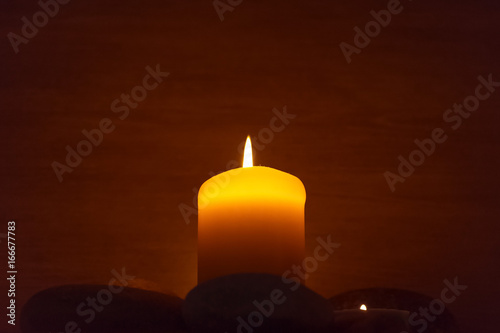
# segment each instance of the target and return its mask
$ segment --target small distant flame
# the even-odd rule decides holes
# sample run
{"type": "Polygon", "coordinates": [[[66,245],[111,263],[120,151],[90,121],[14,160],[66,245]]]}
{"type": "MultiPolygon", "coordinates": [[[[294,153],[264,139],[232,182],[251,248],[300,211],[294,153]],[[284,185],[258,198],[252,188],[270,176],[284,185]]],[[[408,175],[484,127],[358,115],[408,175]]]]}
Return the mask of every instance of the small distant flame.
{"type": "Polygon", "coordinates": [[[247,137],[244,150],[243,167],[244,168],[248,167],[252,167],[253,165],[252,147],[251,142],[250,136],[247,136],[247,137]]]}
{"type": "Polygon", "coordinates": [[[367,309],[366,305],[364,304],[363,303],[360,307],[360,310],[366,311],[367,309]]]}

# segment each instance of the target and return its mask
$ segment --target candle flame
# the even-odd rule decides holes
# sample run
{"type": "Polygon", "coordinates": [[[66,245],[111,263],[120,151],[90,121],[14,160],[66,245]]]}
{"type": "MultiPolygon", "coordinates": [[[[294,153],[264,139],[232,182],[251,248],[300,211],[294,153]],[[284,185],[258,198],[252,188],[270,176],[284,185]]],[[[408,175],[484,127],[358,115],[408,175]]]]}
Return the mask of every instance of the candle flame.
{"type": "Polygon", "coordinates": [[[252,167],[253,165],[252,147],[251,142],[250,136],[247,136],[247,137],[244,150],[243,167],[244,168],[248,167],[252,167]]]}
{"type": "Polygon", "coordinates": [[[366,305],[364,304],[363,303],[360,307],[360,310],[366,311],[367,309],[366,305]]]}

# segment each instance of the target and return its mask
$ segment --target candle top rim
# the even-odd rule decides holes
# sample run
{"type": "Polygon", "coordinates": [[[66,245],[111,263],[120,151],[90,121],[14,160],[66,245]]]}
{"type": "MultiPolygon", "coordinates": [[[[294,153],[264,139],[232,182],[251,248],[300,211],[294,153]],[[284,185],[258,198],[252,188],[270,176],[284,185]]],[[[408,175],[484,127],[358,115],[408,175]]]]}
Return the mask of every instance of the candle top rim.
{"type": "Polygon", "coordinates": [[[209,195],[213,190],[208,187],[214,186],[218,192],[218,196],[245,196],[250,193],[276,197],[279,196],[286,200],[291,199],[305,201],[306,193],[305,186],[299,178],[289,173],[274,168],[263,166],[254,166],[252,167],[242,167],[231,169],[213,176],[202,184],[199,191],[200,194],[205,193],[209,195]]]}
{"type": "Polygon", "coordinates": [[[254,170],[262,170],[281,173],[282,175],[286,175],[291,177],[299,181],[303,184],[301,180],[296,176],[290,173],[271,167],[265,166],[259,165],[261,166],[242,167],[239,167],[227,170],[219,173],[213,176],[205,181],[204,184],[210,180],[216,177],[227,173],[231,173],[232,175],[230,176],[238,176],[240,172],[248,173],[255,172],[259,172],[254,170]]]}

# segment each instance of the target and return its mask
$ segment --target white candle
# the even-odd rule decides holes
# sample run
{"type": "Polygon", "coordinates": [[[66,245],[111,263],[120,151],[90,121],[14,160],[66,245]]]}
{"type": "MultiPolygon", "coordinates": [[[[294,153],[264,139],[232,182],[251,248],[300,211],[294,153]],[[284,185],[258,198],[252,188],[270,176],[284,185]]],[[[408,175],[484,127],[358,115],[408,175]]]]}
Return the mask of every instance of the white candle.
{"type": "Polygon", "coordinates": [[[231,170],[212,177],[203,184],[198,194],[198,282],[225,275],[237,273],[265,273],[281,275],[293,265],[301,264],[304,256],[305,242],[304,209],[306,194],[302,182],[296,176],[271,168],[252,165],[252,161],[250,140],[248,137],[245,152],[244,167],[231,170]]]}

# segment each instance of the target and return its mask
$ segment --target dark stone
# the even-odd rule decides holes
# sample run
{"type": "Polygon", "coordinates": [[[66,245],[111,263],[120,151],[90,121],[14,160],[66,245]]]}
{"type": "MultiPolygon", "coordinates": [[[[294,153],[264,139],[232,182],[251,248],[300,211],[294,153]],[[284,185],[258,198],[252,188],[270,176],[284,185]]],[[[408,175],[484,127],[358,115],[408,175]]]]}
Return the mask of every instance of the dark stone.
{"type": "Polygon", "coordinates": [[[25,333],[40,333],[50,332],[54,333],[67,332],[78,332],[79,327],[82,332],[125,333],[182,332],[186,331],[181,314],[182,299],[177,297],[156,292],[127,287],[115,286],[112,293],[108,285],[66,285],[50,288],[42,291],[31,297],[22,309],[20,320],[21,330],[25,333]],[[95,311],[87,304],[87,298],[96,298],[97,296],[104,302],[101,309],[101,303],[97,303],[101,312],[95,311]],[[112,295],[112,300],[108,303],[108,295],[112,295]],[[92,313],[96,315],[91,319],[92,313]]]}
{"type": "Polygon", "coordinates": [[[268,333],[327,332],[333,321],[333,307],[326,299],[302,285],[297,285],[291,281],[285,284],[279,276],[264,274],[234,274],[203,282],[189,292],[183,306],[183,314],[186,324],[193,332],[208,333],[268,333]],[[261,304],[261,310],[255,303],[261,304]]]}
{"type": "MultiPolygon", "coordinates": [[[[329,299],[335,310],[354,309],[359,309],[360,305],[364,304],[370,309],[378,308],[383,309],[396,309],[409,311],[410,315],[415,312],[419,313],[420,308],[429,308],[429,306],[434,299],[430,297],[413,291],[390,288],[368,288],[344,292],[329,299]]],[[[424,333],[455,333],[459,331],[457,323],[454,317],[446,307],[442,314],[436,316],[434,321],[426,321],[428,326],[424,333]]],[[[344,332],[341,328],[348,325],[348,321],[342,318],[338,318],[335,326],[339,332],[344,332]]],[[[423,326],[420,325],[410,326],[415,332],[423,326]]],[[[417,320],[421,318],[420,315],[417,320]]]]}

